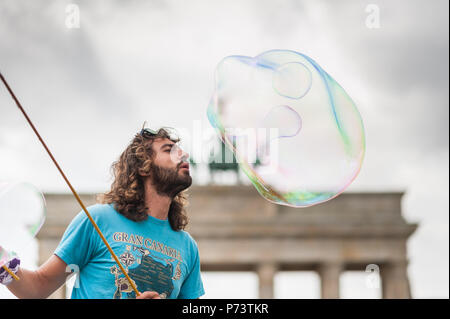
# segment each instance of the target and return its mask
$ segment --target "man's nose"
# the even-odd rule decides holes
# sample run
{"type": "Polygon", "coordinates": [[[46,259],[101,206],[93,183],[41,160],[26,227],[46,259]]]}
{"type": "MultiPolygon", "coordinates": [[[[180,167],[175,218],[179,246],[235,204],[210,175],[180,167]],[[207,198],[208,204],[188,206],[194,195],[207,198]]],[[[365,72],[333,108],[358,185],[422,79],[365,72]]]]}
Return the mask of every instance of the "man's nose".
{"type": "Polygon", "coordinates": [[[182,150],[181,151],[181,160],[183,161],[187,161],[188,157],[189,159],[189,154],[186,152],[182,150]]]}
{"type": "Polygon", "coordinates": [[[179,147],[176,148],[176,153],[175,153],[177,157],[183,161],[187,160],[189,158],[189,154],[179,147]]]}

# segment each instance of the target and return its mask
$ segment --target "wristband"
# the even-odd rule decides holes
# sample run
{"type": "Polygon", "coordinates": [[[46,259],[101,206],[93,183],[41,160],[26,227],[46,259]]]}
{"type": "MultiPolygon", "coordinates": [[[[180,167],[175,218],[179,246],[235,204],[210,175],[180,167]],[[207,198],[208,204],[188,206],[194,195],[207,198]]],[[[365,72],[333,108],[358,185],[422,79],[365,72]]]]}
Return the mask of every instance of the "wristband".
{"type": "MultiPolygon", "coordinates": [[[[2,265],[2,267],[0,267],[0,284],[7,285],[11,283],[14,279],[9,272],[5,270],[2,265]]],[[[12,273],[16,274],[19,269],[20,265],[20,259],[16,257],[13,258],[13,259],[8,262],[3,266],[6,266],[12,273]]]]}

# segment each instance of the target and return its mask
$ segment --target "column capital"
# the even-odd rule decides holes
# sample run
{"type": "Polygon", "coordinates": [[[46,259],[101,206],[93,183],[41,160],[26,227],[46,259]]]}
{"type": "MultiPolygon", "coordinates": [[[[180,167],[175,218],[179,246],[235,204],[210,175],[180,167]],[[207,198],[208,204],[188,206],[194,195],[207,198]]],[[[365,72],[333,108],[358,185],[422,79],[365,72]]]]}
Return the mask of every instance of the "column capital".
{"type": "Polygon", "coordinates": [[[318,266],[318,270],[319,272],[326,271],[330,271],[332,270],[342,272],[345,266],[345,264],[343,261],[339,260],[333,260],[329,261],[324,261],[320,262],[318,266]]]}

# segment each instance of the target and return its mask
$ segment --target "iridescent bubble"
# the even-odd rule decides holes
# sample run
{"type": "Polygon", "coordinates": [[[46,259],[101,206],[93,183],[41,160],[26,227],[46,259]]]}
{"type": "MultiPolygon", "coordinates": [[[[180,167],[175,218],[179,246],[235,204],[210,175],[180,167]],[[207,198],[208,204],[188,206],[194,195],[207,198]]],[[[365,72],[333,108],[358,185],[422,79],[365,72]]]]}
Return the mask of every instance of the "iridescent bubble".
{"type": "Polygon", "coordinates": [[[0,183],[0,245],[11,254],[14,252],[19,253],[25,249],[30,244],[41,228],[45,220],[46,214],[46,206],[43,194],[35,187],[28,183],[20,182],[14,183],[0,183]]]}
{"type": "Polygon", "coordinates": [[[4,248],[1,245],[0,248],[0,267],[4,266],[6,264],[15,257],[16,257],[16,253],[12,251],[9,251],[4,248]]]}
{"type": "Polygon", "coordinates": [[[341,86],[311,58],[298,52],[283,50],[271,50],[254,57],[238,56],[228,56],[218,64],[215,75],[215,90],[210,102],[207,113],[210,122],[222,140],[233,152],[241,168],[261,195],[274,203],[296,207],[306,207],[332,199],[344,191],[356,177],[360,171],[365,151],[365,139],[362,119],[354,103],[341,86]]]}

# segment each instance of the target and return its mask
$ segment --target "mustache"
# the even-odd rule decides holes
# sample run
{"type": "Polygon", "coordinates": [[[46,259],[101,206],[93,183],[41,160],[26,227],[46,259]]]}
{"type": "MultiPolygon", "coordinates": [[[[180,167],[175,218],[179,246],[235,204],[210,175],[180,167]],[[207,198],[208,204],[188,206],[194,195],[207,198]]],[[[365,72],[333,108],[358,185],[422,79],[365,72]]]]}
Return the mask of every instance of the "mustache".
{"type": "Polygon", "coordinates": [[[187,161],[181,160],[183,161],[179,161],[181,162],[177,164],[177,169],[178,171],[181,166],[182,165],[187,163],[188,164],[190,163],[187,161]]]}

